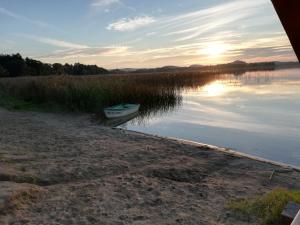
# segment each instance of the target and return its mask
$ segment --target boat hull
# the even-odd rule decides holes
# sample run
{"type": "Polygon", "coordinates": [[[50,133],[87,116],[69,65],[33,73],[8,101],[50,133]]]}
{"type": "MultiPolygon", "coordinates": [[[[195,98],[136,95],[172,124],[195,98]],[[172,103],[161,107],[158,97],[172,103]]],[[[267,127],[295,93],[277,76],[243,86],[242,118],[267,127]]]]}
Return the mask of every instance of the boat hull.
{"type": "Polygon", "coordinates": [[[140,105],[131,105],[127,107],[125,107],[122,109],[117,109],[113,107],[112,108],[108,108],[104,109],[105,116],[110,119],[112,118],[116,118],[123,117],[136,113],[139,111],[140,105]]]}

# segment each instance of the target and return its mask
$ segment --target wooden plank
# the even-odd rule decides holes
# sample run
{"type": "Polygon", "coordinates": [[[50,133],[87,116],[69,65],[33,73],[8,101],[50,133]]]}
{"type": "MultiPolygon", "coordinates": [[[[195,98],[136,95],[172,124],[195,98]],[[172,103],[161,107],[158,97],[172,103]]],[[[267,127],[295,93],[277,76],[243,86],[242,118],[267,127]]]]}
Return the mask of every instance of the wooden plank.
{"type": "Polygon", "coordinates": [[[272,0],[273,4],[282,23],[293,47],[298,58],[298,59],[300,63],[300,28],[299,24],[300,18],[300,1],[298,0],[272,0]]]}

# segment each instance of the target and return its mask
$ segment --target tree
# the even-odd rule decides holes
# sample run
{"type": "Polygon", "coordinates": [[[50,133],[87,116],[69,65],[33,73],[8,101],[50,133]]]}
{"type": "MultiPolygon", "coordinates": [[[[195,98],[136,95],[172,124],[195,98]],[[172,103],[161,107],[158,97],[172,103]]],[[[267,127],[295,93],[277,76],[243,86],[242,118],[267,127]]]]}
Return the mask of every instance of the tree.
{"type": "Polygon", "coordinates": [[[26,64],[21,55],[18,53],[19,54],[11,55],[1,55],[0,58],[0,65],[8,71],[10,77],[11,76],[20,76],[25,75],[26,64]]]}
{"type": "Polygon", "coordinates": [[[25,59],[27,70],[27,74],[30,75],[35,76],[50,75],[54,74],[54,72],[52,66],[48,64],[45,64],[39,61],[27,58],[25,59]]]}
{"type": "Polygon", "coordinates": [[[25,75],[25,70],[26,66],[25,62],[22,57],[19,53],[16,54],[11,56],[11,61],[10,59],[9,64],[7,68],[10,74],[10,76],[20,76],[25,75]]]}
{"type": "Polygon", "coordinates": [[[67,64],[63,65],[58,63],[52,64],[54,65],[49,64],[36,60],[28,58],[24,60],[20,54],[13,55],[0,55],[0,66],[2,67],[1,71],[1,76],[12,76],[10,77],[19,76],[32,76],[55,75],[59,75],[63,74],[74,75],[92,75],[105,74],[110,73],[106,69],[99,67],[96,65],[85,65],[78,63],[73,64],[75,65],[67,64]]]}
{"type": "Polygon", "coordinates": [[[64,67],[62,64],[58,63],[55,63],[52,65],[53,73],[57,75],[61,75],[65,74],[64,67]]]}
{"type": "Polygon", "coordinates": [[[8,77],[9,75],[8,71],[0,65],[0,77],[8,77]]]}

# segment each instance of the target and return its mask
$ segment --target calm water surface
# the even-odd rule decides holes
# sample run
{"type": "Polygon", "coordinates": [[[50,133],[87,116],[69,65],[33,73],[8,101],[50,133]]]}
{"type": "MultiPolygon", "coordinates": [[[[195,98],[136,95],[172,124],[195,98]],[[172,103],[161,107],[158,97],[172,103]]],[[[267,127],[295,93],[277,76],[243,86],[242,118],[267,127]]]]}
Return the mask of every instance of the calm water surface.
{"type": "Polygon", "coordinates": [[[216,77],[214,81],[198,88],[188,89],[182,92],[183,102],[173,110],[166,112],[156,113],[147,117],[134,119],[121,126],[129,130],[137,131],[152,134],[190,140],[203,143],[234,149],[238,151],[272,160],[290,164],[300,166],[300,69],[292,69],[290,70],[281,70],[269,72],[251,72],[241,75],[221,75],[216,77]]]}

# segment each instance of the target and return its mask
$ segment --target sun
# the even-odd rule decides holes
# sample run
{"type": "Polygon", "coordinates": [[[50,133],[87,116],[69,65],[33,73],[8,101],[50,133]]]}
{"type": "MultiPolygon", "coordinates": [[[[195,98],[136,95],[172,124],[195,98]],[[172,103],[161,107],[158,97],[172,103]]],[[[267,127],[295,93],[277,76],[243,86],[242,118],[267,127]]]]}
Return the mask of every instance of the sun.
{"type": "Polygon", "coordinates": [[[227,44],[221,43],[211,43],[209,44],[204,48],[202,52],[206,55],[208,55],[210,57],[219,57],[227,51],[228,51],[229,47],[227,44]]]}

